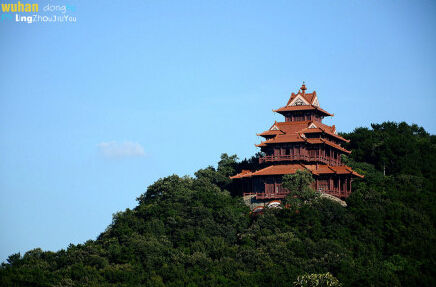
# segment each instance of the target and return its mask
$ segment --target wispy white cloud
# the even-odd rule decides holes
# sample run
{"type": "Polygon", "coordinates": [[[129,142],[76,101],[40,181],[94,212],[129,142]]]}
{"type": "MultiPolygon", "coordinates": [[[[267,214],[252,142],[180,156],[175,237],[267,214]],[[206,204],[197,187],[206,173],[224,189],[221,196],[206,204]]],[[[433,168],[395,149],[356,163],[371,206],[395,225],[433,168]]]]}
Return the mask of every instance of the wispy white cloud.
{"type": "Polygon", "coordinates": [[[97,144],[98,149],[103,156],[109,158],[116,158],[137,157],[141,157],[145,156],[144,148],[140,144],[136,142],[125,141],[123,142],[111,141],[109,142],[104,142],[97,144]]]}

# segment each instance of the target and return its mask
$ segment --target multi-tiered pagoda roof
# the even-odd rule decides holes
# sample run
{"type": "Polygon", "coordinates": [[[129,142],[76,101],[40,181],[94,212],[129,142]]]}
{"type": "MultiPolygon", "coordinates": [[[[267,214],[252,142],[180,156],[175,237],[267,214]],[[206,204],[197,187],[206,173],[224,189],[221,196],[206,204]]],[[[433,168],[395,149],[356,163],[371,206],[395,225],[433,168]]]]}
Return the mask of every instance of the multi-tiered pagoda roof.
{"type": "MultiPolygon", "coordinates": [[[[322,123],[323,117],[334,116],[321,108],[315,91],[311,93],[306,93],[306,87],[304,83],[296,94],[292,93],[286,105],[273,111],[282,114],[285,118],[284,122],[276,122],[267,130],[257,135],[265,139],[258,146],[265,155],[258,160],[263,168],[253,171],[246,170],[232,177],[232,179],[257,178],[256,182],[261,182],[265,185],[264,189],[252,186],[253,191],[257,194],[263,192],[263,199],[266,193],[271,192],[275,194],[290,192],[281,188],[281,180],[278,176],[294,173],[298,170],[304,169],[310,171],[316,180],[315,187],[319,190],[341,197],[347,197],[351,191],[351,177],[362,177],[349,167],[342,164],[341,155],[352,153],[340,145],[349,141],[337,134],[335,125],[331,126],[322,123]],[[332,180],[339,180],[335,184],[332,180]],[[346,185],[341,187],[342,183],[346,185]]],[[[279,198],[273,194],[271,198],[279,198]]]]}

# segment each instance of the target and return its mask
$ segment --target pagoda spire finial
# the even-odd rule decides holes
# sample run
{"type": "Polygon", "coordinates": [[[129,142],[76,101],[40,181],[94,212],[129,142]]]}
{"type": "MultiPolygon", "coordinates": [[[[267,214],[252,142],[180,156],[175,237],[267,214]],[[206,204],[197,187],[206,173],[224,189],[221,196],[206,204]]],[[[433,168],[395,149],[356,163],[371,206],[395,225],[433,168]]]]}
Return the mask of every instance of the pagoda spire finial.
{"type": "Polygon", "coordinates": [[[301,89],[303,94],[305,94],[305,90],[307,89],[305,85],[305,84],[304,80],[303,83],[300,89],[301,89]]]}

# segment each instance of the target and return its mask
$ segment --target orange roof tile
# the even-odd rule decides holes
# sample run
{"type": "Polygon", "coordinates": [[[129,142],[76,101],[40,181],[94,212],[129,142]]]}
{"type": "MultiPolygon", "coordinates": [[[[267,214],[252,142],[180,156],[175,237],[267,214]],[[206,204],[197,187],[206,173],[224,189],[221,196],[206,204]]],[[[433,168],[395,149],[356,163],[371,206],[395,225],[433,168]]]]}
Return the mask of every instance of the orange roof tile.
{"type": "Polygon", "coordinates": [[[285,133],[279,130],[268,130],[263,132],[255,135],[260,136],[271,136],[280,134],[284,134],[285,133]]]}
{"type": "MultiPolygon", "coordinates": [[[[275,134],[277,136],[272,139],[267,140],[262,143],[266,143],[281,142],[291,141],[289,142],[296,141],[303,141],[303,139],[298,135],[298,131],[306,127],[310,121],[303,121],[299,122],[274,122],[276,123],[272,126],[278,126],[280,133],[275,134]]],[[[270,130],[269,130],[257,135],[263,136],[266,135],[272,135],[272,133],[268,132],[272,130],[270,130]]]]}
{"type": "Polygon", "coordinates": [[[285,106],[278,109],[272,110],[275,112],[281,113],[291,111],[297,111],[312,110],[316,110],[327,116],[332,116],[334,115],[324,110],[323,109],[313,105],[301,105],[299,106],[285,106]]]}
{"type": "Polygon", "coordinates": [[[251,177],[252,173],[250,170],[242,170],[241,173],[237,174],[234,176],[230,177],[230,179],[234,179],[246,177],[251,177]]]}
{"type": "Polygon", "coordinates": [[[344,142],[348,142],[347,143],[351,141],[349,140],[348,140],[334,133],[330,133],[326,132],[328,134],[336,138],[337,139],[338,139],[344,142]]]}
{"type": "Polygon", "coordinates": [[[335,125],[331,126],[329,126],[319,122],[317,122],[314,124],[321,128],[324,132],[336,138],[345,142],[349,142],[350,141],[336,134],[336,129],[335,125]]]}
{"type": "Polygon", "coordinates": [[[316,125],[319,128],[326,132],[334,133],[336,130],[335,126],[329,126],[321,122],[313,122],[315,126],[316,125]]]}
{"type": "Polygon", "coordinates": [[[300,164],[291,164],[289,165],[272,165],[260,170],[256,171],[252,173],[252,176],[275,175],[293,174],[294,173],[298,170],[303,170],[305,169],[304,165],[300,164]]]}
{"type": "Polygon", "coordinates": [[[318,122],[308,121],[302,121],[298,122],[274,122],[276,123],[272,126],[276,126],[279,130],[269,130],[257,135],[264,136],[276,136],[264,141],[260,144],[255,146],[261,147],[273,143],[298,142],[306,141],[313,144],[318,143],[324,143],[329,145],[337,149],[345,152],[350,153],[351,152],[334,143],[328,140],[321,141],[321,139],[307,139],[301,135],[305,133],[321,132],[325,132],[325,133],[347,142],[347,140],[333,133],[336,131],[334,126],[331,127],[322,123],[318,122]],[[317,128],[309,128],[313,123],[317,128]]]}
{"type": "Polygon", "coordinates": [[[315,165],[293,164],[286,165],[272,165],[257,171],[252,172],[245,170],[238,174],[229,178],[234,179],[247,177],[258,176],[276,175],[293,174],[298,170],[302,170],[306,169],[310,171],[313,175],[330,174],[350,174],[358,177],[363,178],[363,176],[354,171],[348,166],[341,166],[319,165],[315,165]]]}
{"type": "Polygon", "coordinates": [[[352,152],[348,150],[335,143],[330,141],[326,139],[321,139],[324,143],[333,147],[337,149],[347,153],[349,154],[352,152]]]}
{"type": "Polygon", "coordinates": [[[259,134],[256,135],[261,136],[268,136],[282,134],[286,133],[282,131],[279,127],[279,124],[276,120],[275,122],[268,130],[263,132],[259,134]]]}
{"type": "Polygon", "coordinates": [[[263,142],[264,143],[266,144],[277,143],[303,142],[306,140],[297,133],[293,133],[295,134],[289,134],[279,135],[273,138],[263,142]]]}
{"type": "Polygon", "coordinates": [[[306,139],[306,143],[307,142],[311,144],[319,144],[323,143],[328,145],[339,150],[349,154],[351,151],[345,149],[341,147],[341,146],[334,143],[328,140],[321,138],[308,138],[310,139],[306,139]]]}
{"type": "Polygon", "coordinates": [[[350,141],[334,133],[330,132],[329,131],[322,128],[307,128],[302,130],[301,129],[300,133],[325,133],[335,138],[344,142],[348,142],[350,141]]]}
{"type": "Polygon", "coordinates": [[[287,106],[281,107],[272,111],[276,112],[295,111],[306,110],[315,110],[315,106],[311,105],[301,105],[299,106],[287,106]]]}
{"type": "Polygon", "coordinates": [[[323,133],[323,130],[319,128],[306,128],[302,130],[301,129],[300,133],[305,133],[303,134],[310,133],[323,133]]]}
{"type": "Polygon", "coordinates": [[[316,175],[323,174],[330,174],[335,172],[331,169],[330,169],[328,165],[306,165],[307,169],[311,171],[312,173],[316,175]]]}

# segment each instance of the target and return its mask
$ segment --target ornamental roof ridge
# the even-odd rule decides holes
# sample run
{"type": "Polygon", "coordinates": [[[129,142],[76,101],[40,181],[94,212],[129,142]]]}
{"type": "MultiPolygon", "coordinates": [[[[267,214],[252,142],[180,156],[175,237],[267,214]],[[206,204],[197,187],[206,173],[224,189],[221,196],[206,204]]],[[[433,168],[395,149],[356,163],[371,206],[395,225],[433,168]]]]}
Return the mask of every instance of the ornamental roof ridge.
{"type": "Polygon", "coordinates": [[[300,96],[311,105],[314,104],[316,97],[316,91],[314,91],[311,93],[306,93],[307,88],[306,87],[304,80],[303,83],[297,93],[292,92],[290,97],[287,103],[287,107],[297,96],[300,96]]]}
{"type": "Polygon", "coordinates": [[[339,145],[332,142],[326,139],[322,138],[320,138],[322,142],[335,148],[342,151],[347,153],[349,154],[352,152],[348,150],[339,145]]]}

